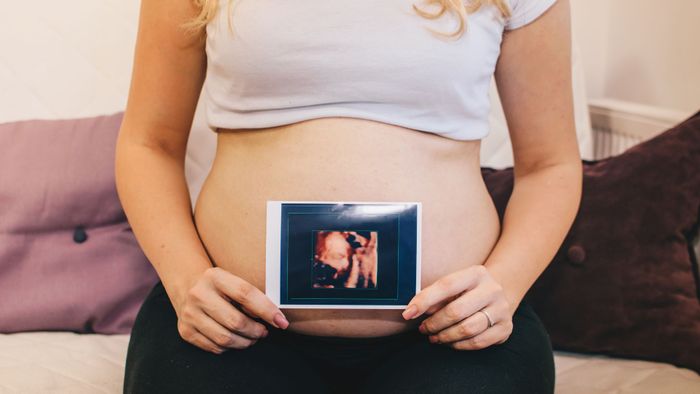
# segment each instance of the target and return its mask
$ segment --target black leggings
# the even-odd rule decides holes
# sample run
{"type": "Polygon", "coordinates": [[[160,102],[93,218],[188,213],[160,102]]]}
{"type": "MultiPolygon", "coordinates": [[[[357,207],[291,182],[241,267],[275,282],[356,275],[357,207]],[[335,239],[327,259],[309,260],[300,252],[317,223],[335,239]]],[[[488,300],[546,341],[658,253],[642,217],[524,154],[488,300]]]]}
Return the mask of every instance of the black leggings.
{"type": "Polygon", "coordinates": [[[124,393],[341,393],[345,392],[368,393],[554,393],[554,362],[550,339],[542,323],[529,305],[522,301],[513,318],[515,328],[506,342],[479,350],[454,350],[444,345],[430,344],[426,336],[416,331],[376,338],[354,338],[309,336],[277,329],[268,325],[269,335],[247,349],[230,349],[219,355],[205,351],[183,340],[177,329],[177,316],[160,281],[147,296],[137,316],[129,342],[124,383],[124,393]]]}

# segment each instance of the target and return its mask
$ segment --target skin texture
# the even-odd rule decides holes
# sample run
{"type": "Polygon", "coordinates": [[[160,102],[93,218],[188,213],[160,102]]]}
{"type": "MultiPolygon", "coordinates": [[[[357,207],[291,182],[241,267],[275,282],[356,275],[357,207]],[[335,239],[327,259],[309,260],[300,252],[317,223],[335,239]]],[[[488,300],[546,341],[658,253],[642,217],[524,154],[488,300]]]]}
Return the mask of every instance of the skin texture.
{"type": "Polygon", "coordinates": [[[422,332],[456,349],[475,349],[502,343],[512,332],[512,315],[524,294],[550,261],[572,223],[581,198],[581,167],[574,125],[571,85],[569,3],[560,0],[532,24],[505,33],[495,76],[511,135],[515,161],[515,185],[502,228],[479,173],[479,141],[455,141],[408,129],[361,119],[339,118],[316,119],[275,128],[253,130],[226,130],[218,135],[217,157],[192,213],[184,172],[186,143],[207,67],[203,35],[188,37],[176,27],[198,13],[189,1],[142,0],[132,80],[125,114],[117,143],[115,170],[118,194],[138,241],[160,277],[178,315],[178,328],[184,340],[214,353],[251,346],[266,335],[268,325],[317,335],[378,336],[415,328],[423,318],[422,332]],[[390,311],[279,310],[264,294],[264,212],[258,203],[267,199],[424,201],[423,287],[404,312],[390,311]],[[350,188],[357,176],[357,168],[370,168],[364,188],[350,188]],[[483,307],[497,324],[487,330],[483,307]],[[310,175],[308,167],[328,172],[310,175]]]}

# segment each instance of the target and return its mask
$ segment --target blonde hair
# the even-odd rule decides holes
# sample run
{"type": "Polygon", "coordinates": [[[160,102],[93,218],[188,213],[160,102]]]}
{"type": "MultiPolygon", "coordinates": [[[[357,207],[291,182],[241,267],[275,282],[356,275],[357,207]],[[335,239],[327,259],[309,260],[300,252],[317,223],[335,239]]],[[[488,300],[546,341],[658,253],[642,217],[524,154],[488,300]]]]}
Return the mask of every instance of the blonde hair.
{"type": "MultiPolygon", "coordinates": [[[[497,7],[503,18],[508,18],[512,15],[507,0],[469,0],[468,6],[461,0],[424,0],[427,5],[437,5],[441,8],[433,14],[420,9],[414,4],[412,4],[413,10],[419,15],[427,19],[437,19],[448,11],[459,16],[459,26],[457,30],[451,33],[438,32],[432,29],[427,29],[434,33],[440,35],[450,38],[460,38],[466,29],[466,24],[467,14],[473,13],[480,9],[483,5],[493,5],[497,7]]],[[[197,33],[207,25],[215,16],[218,11],[219,0],[192,0],[200,10],[199,14],[194,18],[180,26],[187,31],[193,33],[197,33]]],[[[231,27],[230,14],[228,11],[229,20],[228,18],[229,28],[231,27]]],[[[229,10],[233,0],[228,0],[228,4],[229,10]]]]}

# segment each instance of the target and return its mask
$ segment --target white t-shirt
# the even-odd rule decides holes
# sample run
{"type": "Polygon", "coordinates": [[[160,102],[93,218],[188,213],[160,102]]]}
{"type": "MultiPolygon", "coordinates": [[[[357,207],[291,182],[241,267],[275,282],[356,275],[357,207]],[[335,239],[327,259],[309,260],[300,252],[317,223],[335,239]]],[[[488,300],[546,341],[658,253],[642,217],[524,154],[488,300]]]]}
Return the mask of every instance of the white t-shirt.
{"type": "MultiPolygon", "coordinates": [[[[413,0],[359,0],[340,2],[324,0],[234,0],[229,9],[227,0],[219,0],[220,10],[206,28],[207,74],[203,90],[208,125],[214,132],[218,128],[260,128],[278,126],[315,118],[334,116],[362,118],[401,126],[457,140],[481,139],[489,133],[490,83],[500,52],[503,31],[525,25],[544,13],[557,0],[509,0],[513,16],[504,21],[495,5],[485,5],[466,18],[466,30],[458,40],[442,38],[431,33],[428,28],[447,34],[458,28],[458,16],[448,13],[435,20],[423,18],[412,10],[413,0]],[[229,14],[233,35],[228,27],[229,14]]],[[[415,0],[417,7],[432,12],[437,9],[415,0]]]]}

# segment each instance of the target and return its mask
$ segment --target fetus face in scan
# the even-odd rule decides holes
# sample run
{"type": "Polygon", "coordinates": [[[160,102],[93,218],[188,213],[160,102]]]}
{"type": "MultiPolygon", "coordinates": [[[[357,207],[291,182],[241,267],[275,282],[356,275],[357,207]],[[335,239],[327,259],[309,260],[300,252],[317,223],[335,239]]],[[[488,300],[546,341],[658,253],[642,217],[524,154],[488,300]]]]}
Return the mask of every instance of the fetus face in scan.
{"type": "Polygon", "coordinates": [[[335,288],[340,287],[352,288],[359,287],[363,288],[376,287],[377,261],[377,232],[369,232],[369,238],[352,231],[318,231],[316,235],[316,244],[314,258],[314,278],[313,287],[335,288]]]}

